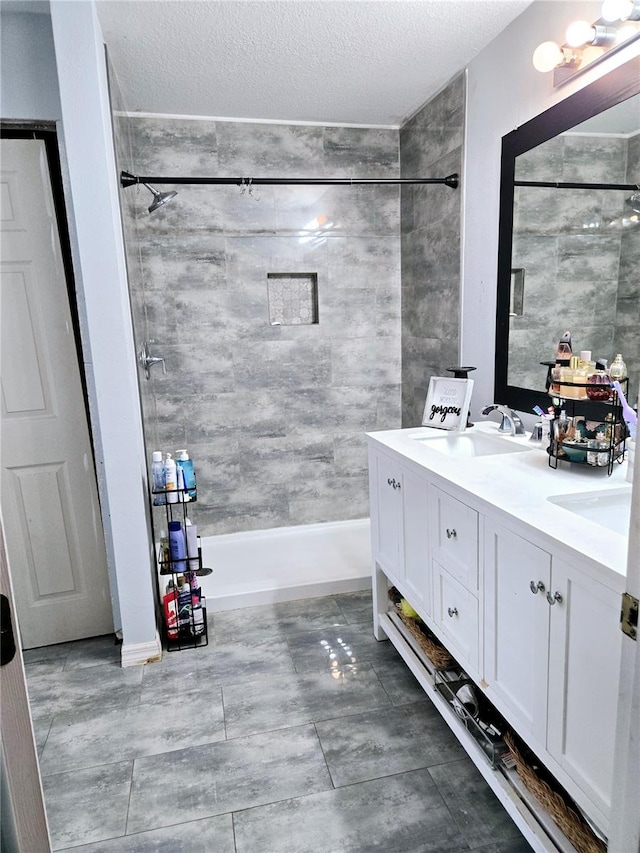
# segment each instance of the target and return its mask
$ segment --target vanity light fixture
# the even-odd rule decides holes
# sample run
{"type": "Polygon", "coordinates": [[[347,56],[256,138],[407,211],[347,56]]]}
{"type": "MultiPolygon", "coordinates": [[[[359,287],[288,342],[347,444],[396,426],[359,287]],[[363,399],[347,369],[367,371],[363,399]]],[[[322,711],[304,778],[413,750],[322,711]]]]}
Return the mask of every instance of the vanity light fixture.
{"type": "Polygon", "coordinates": [[[533,66],[542,73],[553,71],[553,85],[558,86],[611,52],[640,37],[640,0],[605,0],[601,12],[601,18],[591,24],[585,20],[576,20],[569,25],[565,34],[565,42],[561,45],[554,41],[545,41],[536,48],[533,55],[533,66]]]}

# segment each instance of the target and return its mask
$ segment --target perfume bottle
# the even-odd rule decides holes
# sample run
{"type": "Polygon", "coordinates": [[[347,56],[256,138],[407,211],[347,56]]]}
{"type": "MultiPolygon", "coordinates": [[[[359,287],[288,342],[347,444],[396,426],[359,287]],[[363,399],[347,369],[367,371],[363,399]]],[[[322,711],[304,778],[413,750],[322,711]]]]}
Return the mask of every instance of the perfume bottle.
{"type": "Polygon", "coordinates": [[[620,353],[618,352],[609,368],[609,375],[612,381],[616,380],[620,381],[626,379],[628,375],[627,367],[620,353]]]}

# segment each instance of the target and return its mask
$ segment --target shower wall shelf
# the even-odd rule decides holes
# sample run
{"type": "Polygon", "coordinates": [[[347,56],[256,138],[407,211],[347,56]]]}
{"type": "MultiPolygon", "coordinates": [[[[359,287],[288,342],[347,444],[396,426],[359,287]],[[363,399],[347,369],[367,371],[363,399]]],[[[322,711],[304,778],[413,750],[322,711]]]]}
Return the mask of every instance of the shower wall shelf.
{"type": "MultiPolygon", "coordinates": [[[[159,573],[158,587],[159,591],[159,599],[163,604],[163,634],[168,652],[208,646],[208,636],[206,600],[198,595],[200,607],[193,607],[194,595],[191,599],[191,606],[186,616],[179,613],[177,598],[175,603],[177,620],[176,625],[169,626],[164,606],[164,599],[166,592],[167,581],[172,582],[173,588],[178,590],[178,578],[193,566],[194,557],[183,560],[175,561],[161,550],[158,557],[159,573]]],[[[179,489],[170,491],[152,491],[152,497],[165,496],[166,503],[157,508],[164,506],[167,532],[171,521],[180,521],[186,541],[187,509],[197,497],[193,497],[188,501],[182,500],[188,490],[191,495],[193,489],[179,489]],[[169,494],[178,498],[174,504],[168,502],[169,494]]],[[[201,547],[198,543],[197,568],[194,573],[198,577],[209,573],[209,569],[203,569],[201,547]]]]}

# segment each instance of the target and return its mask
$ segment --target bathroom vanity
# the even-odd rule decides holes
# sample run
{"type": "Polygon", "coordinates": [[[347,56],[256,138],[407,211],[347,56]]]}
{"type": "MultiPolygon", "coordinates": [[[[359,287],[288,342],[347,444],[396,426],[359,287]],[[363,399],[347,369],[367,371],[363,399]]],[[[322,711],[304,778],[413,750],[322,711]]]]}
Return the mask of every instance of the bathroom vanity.
{"type": "Polygon", "coordinates": [[[490,764],[475,740],[434,686],[434,672],[389,604],[389,588],[395,586],[499,714],[564,788],[601,835],[609,833],[618,683],[621,650],[620,609],[625,583],[631,485],[625,482],[625,464],[616,465],[612,476],[562,464],[551,470],[546,451],[523,436],[501,436],[495,423],[486,422],[460,433],[424,428],[368,433],[373,567],[374,629],[377,639],[390,639],[534,849],[542,851],[572,850],[544,811],[524,792],[516,774],[490,764]]]}

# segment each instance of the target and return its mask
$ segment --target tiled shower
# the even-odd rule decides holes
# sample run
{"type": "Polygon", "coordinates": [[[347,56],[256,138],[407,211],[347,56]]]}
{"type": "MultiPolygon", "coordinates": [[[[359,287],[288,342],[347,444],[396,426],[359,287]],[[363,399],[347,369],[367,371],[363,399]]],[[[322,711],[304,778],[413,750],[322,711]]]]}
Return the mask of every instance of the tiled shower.
{"type": "MultiPolygon", "coordinates": [[[[136,343],[149,339],[151,352],[166,359],[167,373],[154,366],[151,381],[141,380],[147,450],[187,447],[198,471],[198,503],[191,512],[202,536],[367,518],[368,497],[365,431],[419,424],[429,377],[458,362],[460,192],[441,185],[402,188],[395,186],[194,186],[159,187],[179,189],[178,197],[149,216],[146,209],[152,199],[145,188],[123,189],[124,219],[136,343]]],[[[464,92],[462,75],[399,130],[390,129],[255,123],[118,115],[116,122],[119,167],[141,175],[300,177],[440,177],[460,171],[464,92]]]]}

